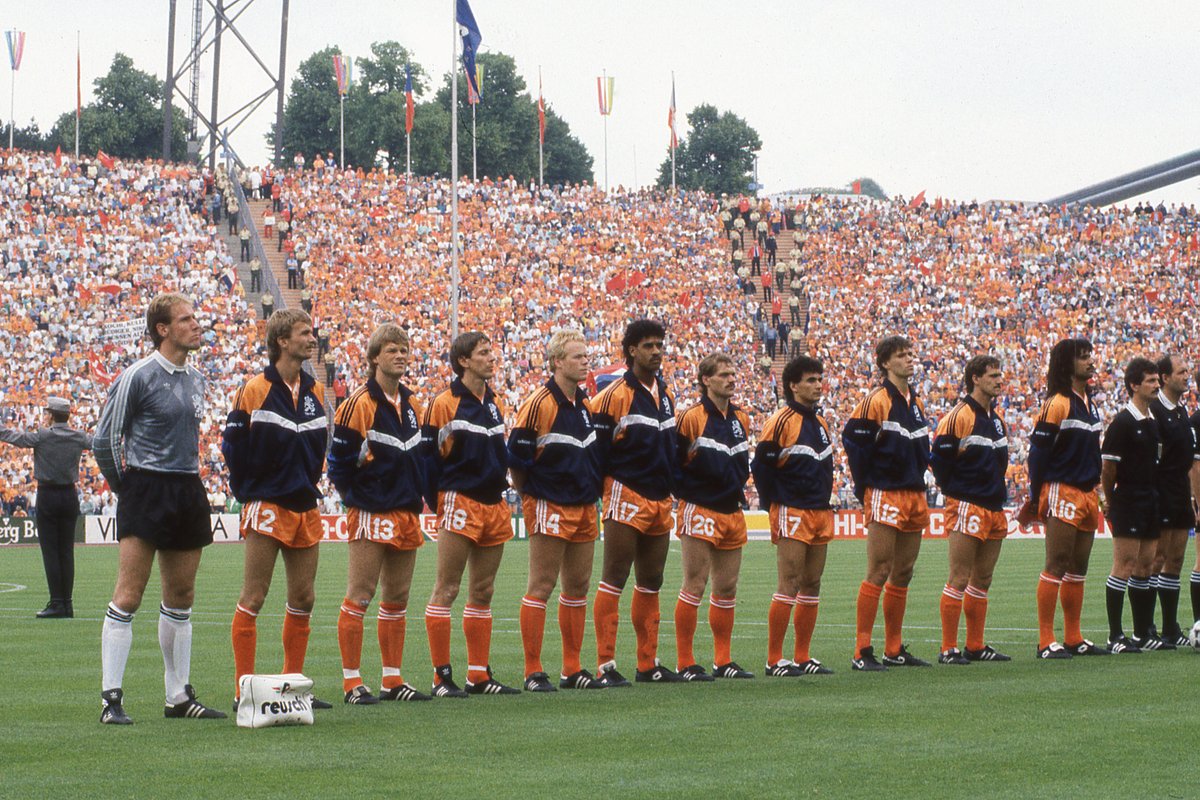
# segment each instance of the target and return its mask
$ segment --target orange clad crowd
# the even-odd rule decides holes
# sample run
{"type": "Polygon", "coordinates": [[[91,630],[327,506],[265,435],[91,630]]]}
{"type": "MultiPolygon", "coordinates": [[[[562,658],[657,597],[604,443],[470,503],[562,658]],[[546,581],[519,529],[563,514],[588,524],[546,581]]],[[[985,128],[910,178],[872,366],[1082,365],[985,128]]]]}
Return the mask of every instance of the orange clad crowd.
{"type": "MultiPolygon", "coordinates": [[[[1118,376],[1132,355],[1190,354],[1196,331],[1197,214],[1190,208],[1063,209],[1002,203],[919,203],[829,197],[793,199],[756,208],[780,241],[788,288],[803,294],[808,326],[799,342],[826,364],[825,414],[836,428],[876,378],[872,347],[883,334],[900,333],[912,338],[920,365],[915,384],[935,422],[957,399],[964,362],[975,353],[990,352],[1002,358],[1009,384],[1000,406],[1012,432],[1011,500],[1022,499],[1027,436],[1042,393],[1048,348],[1063,336],[1085,336],[1095,343],[1101,371],[1095,391],[1106,418],[1126,402],[1118,376]]],[[[194,362],[210,380],[200,466],[216,506],[228,496],[219,449],[220,431],[233,389],[264,362],[255,321],[245,304],[219,231],[204,214],[213,179],[202,170],[154,162],[57,164],[52,156],[15,152],[0,161],[0,267],[7,291],[0,305],[0,405],[5,426],[35,427],[46,395],[73,397],[78,426],[91,429],[109,378],[147,351],[144,338],[113,338],[111,324],[138,319],[154,292],[176,289],[192,295],[206,324],[206,345],[194,362]]],[[[757,224],[739,234],[718,199],[702,193],[609,192],[587,185],[540,189],[514,180],[460,182],[460,329],[489,333],[502,357],[495,387],[513,410],[544,378],[544,346],[553,329],[570,326],[584,330],[596,369],[618,364],[621,331],[632,317],[659,318],[670,331],[665,376],[685,406],[693,401],[695,364],[710,351],[728,351],[743,367],[739,396],[755,427],[779,404],[778,371],[758,368],[766,352],[762,334],[771,311],[756,277],[748,281],[732,262],[729,235],[748,247],[757,239],[757,224]]],[[[395,321],[408,328],[413,345],[409,384],[428,399],[448,382],[451,263],[450,182],[359,171],[295,169],[275,174],[322,338],[328,336],[336,367],[352,388],[363,380],[365,339],[378,322],[395,321]]],[[[9,448],[0,464],[0,488],[7,511],[32,500],[31,459],[9,448]]],[[[110,513],[115,501],[87,457],[81,492],[87,510],[110,513]]],[[[839,506],[853,504],[842,464],[835,492],[839,506]]]]}

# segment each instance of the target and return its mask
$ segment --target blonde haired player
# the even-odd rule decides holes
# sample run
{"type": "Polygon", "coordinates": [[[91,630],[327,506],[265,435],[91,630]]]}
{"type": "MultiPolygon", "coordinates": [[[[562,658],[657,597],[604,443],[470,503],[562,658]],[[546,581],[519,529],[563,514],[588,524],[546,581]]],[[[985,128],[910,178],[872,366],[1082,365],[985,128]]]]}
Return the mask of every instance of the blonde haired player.
{"type": "Polygon", "coordinates": [[[328,472],[347,509],[347,530],[350,537],[347,590],[338,617],[338,641],[342,660],[344,700],[350,704],[374,704],[381,700],[421,701],[431,698],[405,682],[401,675],[408,599],[417,552],[424,539],[420,524],[424,479],[418,450],[421,438],[420,421],[424,411],[412,391],[401,382],[409,362],[409,338],[404,329],[390,322],[378,326],[367,341],[367,382],[347,398],[336,412],[328,472]],[[360,673],[365,613],[373,595],[381,587],[377,627],[382,664],[382,691],[377,698],[364,683],[360,673]]]}

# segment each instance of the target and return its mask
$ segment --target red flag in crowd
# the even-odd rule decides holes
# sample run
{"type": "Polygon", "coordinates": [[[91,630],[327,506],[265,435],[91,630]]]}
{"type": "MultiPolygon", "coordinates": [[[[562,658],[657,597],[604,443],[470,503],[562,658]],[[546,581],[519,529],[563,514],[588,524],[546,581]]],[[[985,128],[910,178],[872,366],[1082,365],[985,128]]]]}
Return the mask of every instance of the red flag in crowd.
{"type": "Polygon", "coordinates": [[[862,186],[860,180],[855,180],[852,185],[852,190],[853,194],[858,195],[862,193],[862,186]]]}
{"type": "Polygon", "coordinates": [[[61,146],[57,146],[54,155],[54,161],[56,168],[61,168],[62,164],[62,155],[61,146]]]}
{"type": "Polygon", "coordinates": [[[97,158],[105,168],[110,171],[114,169],[115,161],[112,157],[107,154],[102,150],[97,150],[97,158]]]}
{"type": "Polygon", "coordinates": [[[90,371],[93,378],[100,384],[106,387],[110,385],[112,381],[112,377],[105,367],[102,361],[94,351],[89,351],[88,356],[88,362],[90,371]]]}
{"type": "Polygon", "coordinates": [[[922,190],[919,194],[910,201],[908,207],[914,209],[919,208],[925,201],[925,190],[922,190]]]}

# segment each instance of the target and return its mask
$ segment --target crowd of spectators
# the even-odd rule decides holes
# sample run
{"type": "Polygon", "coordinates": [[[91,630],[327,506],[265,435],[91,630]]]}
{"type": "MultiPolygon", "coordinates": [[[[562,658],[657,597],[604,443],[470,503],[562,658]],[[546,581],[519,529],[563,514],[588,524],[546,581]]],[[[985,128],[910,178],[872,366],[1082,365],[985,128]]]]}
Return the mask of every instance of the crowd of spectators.
{"type": "MultiPolygon", "coordinates": [[[[872,347],[884,334],[901,333],[913,339],[919,364],[915,384],[934,422],[957,400],[963,366],[974,353],[991,352],[1003,360],[1009,388],[999,403],[1011,430],[1010,495],[1021,500],[1028,432],[1042,394],[1048,348],[1065,335],[1092,339],[1100,368],[1095,394],[1106,419],[1126,400],[1118,376],[1132,355],[1185,354],[1198,332],[1194,316],[1200,220],[1192,208],[1067,209],[1005,203],[919,203],[828,197],[772,204],[648,190],[604,192],[591,185],[539,188],[513,179],[459,183],[459,329],[488,332],[501,358],[494,385],[511,412],[545,379],[544,345],[554,328],[582,328],[597,370],[620,365],[619,338],[628,319],[644,316],[662,320],[670,332],[664,374],[684,406],[695,401],[694,366],[708,352],[729,351],[743,367],[738,394],[755,427],[781,402],[777,376],[785,344],[824,359],[827,385],[824,413],[835,430],[877,377],[872,347]]],[[[244,302],[218,224],[237,205],[225,174],[158,162],[58,164],[52,156],[18,152],[0,158],[0,269],[7,290],[0,306],[0,412],[4,425],[35,427],[47,394],[73,397],[79,427],[92,428],[108,379],[148,350],[144,337],[113,339],[109,325],[138,318],[154,292],[177,289],[193,296],[206,326],[206,346],[195,358],[211,383],[202,433],[202,472],[215,508],[229,501],[218,438],[232,391],[264,361],[255,318],[244,302]]],[[[427,401],[452,378],[446,359],[451,326],[450,182],[350,170],[320,168],[244,172],[239,180],[291,221],[286,236],[324,347],[316,373],[345,392],[363,381],[365,341],[377,323],[394,320],[409,330],[413,351],[408,383],[427,401]]],[[[31,462],[23,452],[9,448],[0,462],[0,501],[9,513],[32,503],[31,462]]],[[[111,513],[115,501],[88,458],[80,484],[85,510],[111,513]]],[[[854,504],[840,458],[835,493],[840,506],[854,504]]],[[[332,489],[323,509],[339,509],[332,489]]]]}
{"type": "MultiPolygon", "coordinates": [[[[17,151],[0,153],[0,268],[5,288],[0,308],[0,423],[30,430],[42,425],[45,398],[55,394],[73,400],[72,425],[92,431],[109,382],[125,367],[150,351],[143,320],[147,301],[159,291],[180,291],[193,297],[205,328],[205,344],[192,361],[209,379],[201,446],[202,477],[215,502],[226,493],[218,440],[233,388],[259,363],[256,322],[242,300],[230,258],[214,224],[221,206],[212,204],[222,178],[191,167],[154,161],[133,162],[61,159],[51,155],[17,151]],[[115,333],[122,322],[130,322],[132,336],[115,333]]],[[[22,512],[33,506],[32,460],[29,451],[5,447],[0,462],[0,500],[6,513],[22,512]]],[[[88,453],[84,459],[79,486],[84,513],[112,513],[116,502],[88,453]]]]}

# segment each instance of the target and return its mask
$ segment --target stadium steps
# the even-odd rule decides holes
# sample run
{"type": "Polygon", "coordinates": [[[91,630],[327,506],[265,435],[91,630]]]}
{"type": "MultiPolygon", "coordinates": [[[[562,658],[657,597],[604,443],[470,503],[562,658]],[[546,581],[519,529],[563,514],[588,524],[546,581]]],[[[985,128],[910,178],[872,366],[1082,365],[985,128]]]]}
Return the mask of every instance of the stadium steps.
{"type": "MultiPolygon", "coordinates": [[[[238,234],[228,235],[228,218],[223,215],[221,223],[217,227],[226,246],[228,251],[235,259],[236,274],[246,302],[255,315],[261,319],[262,312],[261,305],[262,292],[251,292],[248,288],[252,285],[248,261],[240,261],[241,244],[238,234]]],[[[240,224],[237,230],[240,231],[240,224]]]]}
{"type": "MultiPolygon", "coordinates": [[[[792,232],[785,227],[777,237],[777,246],[776,257],[777,261],[787,263],[791,261],[793,251],[792,232]]],[[[751,277],[755,282],[755,298],[762,308],[765,320],[770,323],[770,304],[765,300],[766,294],[761,285],[761,279],[758,275],[751,277]]],[[[810,297],[806,294],[801,294],[800,323],[802,330],[808,326],[810,311],[810,297]]],[[[791,354],[784,355],[781,348],[777,347],[772,367],[775,375],[780,375],[791,354]]],[[[783,294],[784,304],[782,318],[790,321],[790,314],[786,301],[791,292],[789,287],[783,294]]],[[[753,240],[753,234],[747,233],[745,239],[744,252],[748,253],[753,240]]],[[[762,269],[768,270],[765,252],[762,258],[762,269]]]]}
{"type": "MultiPolygon", "coordinates": [[[[283,302],[281,308],[301,309],[301,290],[288,288],[286,262],[286,254],[281,250],[277,250],[278,240],[277,234],[269,240],[263,236],[263,245],[267,258],[264,269],[270,270],[279,286],[283,302]]],[[[335,403],[333,387],[325,382],[325,368],[322,363],[306,362],[310,373],[315,377],[323,389],[322,397],[331,422],[335,403]]],[[[259,235],[263,235],[262,218],[263,213],[271,204],[271,200],[251,199],[249,203],[250,218],[258,225],[259,235]]],[[[249,272],[246,268],[245,285],[249,286],[249,272]]],[[[261,314],[261,302],[257,312],[261,314]]]]}

